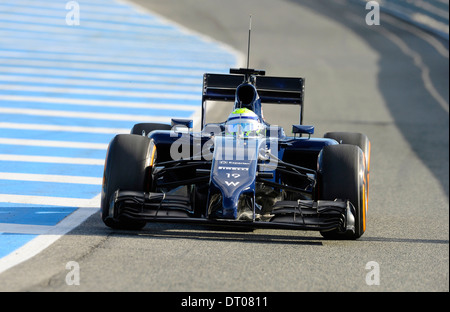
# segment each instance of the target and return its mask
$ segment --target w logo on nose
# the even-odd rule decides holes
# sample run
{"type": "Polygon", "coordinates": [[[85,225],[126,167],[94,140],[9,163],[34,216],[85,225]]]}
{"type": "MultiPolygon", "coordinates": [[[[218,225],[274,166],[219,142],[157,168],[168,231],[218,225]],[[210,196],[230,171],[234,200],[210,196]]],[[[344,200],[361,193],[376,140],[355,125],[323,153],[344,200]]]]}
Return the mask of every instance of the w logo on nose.
{"type": "Polygon", "coordinates": [[[226,181],[225,182],[227,186],[228,186],[232,185],[236,187],[240,182],[226,181]]]}

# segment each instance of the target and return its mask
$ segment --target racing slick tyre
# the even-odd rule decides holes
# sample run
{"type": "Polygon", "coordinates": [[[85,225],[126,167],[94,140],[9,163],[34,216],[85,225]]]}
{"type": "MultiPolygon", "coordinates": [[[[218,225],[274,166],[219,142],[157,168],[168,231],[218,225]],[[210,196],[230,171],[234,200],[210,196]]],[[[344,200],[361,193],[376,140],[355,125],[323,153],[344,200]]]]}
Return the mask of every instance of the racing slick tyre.
{"type": "Polygon", "coordinates": [[[366,214],[367,214],[369,195],[369,188],[370,166],[371,145],[367,136],[363,134],[359,133],[349,132],[328,132],[324,134],[324,138],[329,138],[334,139],[341,144],[349,144],[356,145],[360,147],[364,154],[365,162],[365,169],[366,167],[364,178],[365,176],[365,186],[366,204],[365,202],[366,214]]]}
{"type": "Polygon", "coordinates": [[[347,132],[328,132],[324,134],[324,138],[330,138],[335,140],[341,144],[347,144],[356,145],[360,147],[364,154],[365,160],[366,170],[365,174],[366,184],[366,195],[368,200],[369,183],[370,161],[371,144],[367,136],[363,134],[359,133],[347,132]]]}
{"type": "Polygon", "coordinates": [[[139,124],[135,124],[131,130],[131,134],[139,135],[143,136],[147,136],[151,131],[156,130],[171,130],[171,126],[169,124],[155,123],[137,123],[139,124]]]}
{"type": "Polygon", "coordinates": [[[366,188],[364,175],[365,169],[365,161],[363,151],[357,145],[343,144],[325,146],[320,153],[319,158],[319,199],[324,200],[333,200],[338,199],[349,200],[354,207],[355,231],[350,231],[342,232],[336,229],[334,230],[321,232],[322,236],[328,239],[357,239],[364,233],[366,225],[366,188]]]}
{"type": "Polygon", "coordinates": [[[102,219],[105,224],[110,227],[116,229],[124,229],[133,230],[140,229],[145,226],[146,222],[132,220],[124,218],[118,219],[114,219],[109,216],[109,208],[111,198],[118,189],[138,191],[145,191],[145,168],[149,152],[150,139],[145,136],[141,136],[128,134],[120,134],[115,136],[109,145],[105,164],[102,189],[101,207],[102,219]]]}

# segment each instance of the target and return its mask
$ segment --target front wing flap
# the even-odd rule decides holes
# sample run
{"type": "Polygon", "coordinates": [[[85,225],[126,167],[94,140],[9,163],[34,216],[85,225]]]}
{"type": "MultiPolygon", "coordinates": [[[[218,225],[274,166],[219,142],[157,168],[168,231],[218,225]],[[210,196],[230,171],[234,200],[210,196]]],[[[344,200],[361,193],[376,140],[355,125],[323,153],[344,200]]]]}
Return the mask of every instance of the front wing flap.
{"type": "Polygon", "coordinates": [[[109,216],[114,219],[126,218],[132,220],[150,222],[169,222],[219,225],[232,227],[285,229],[323,231],[337,230],[340,232],[355,231],[355,209],[349,201],[338,200],[332,201],[318,200],[279,201],[275,204],[271,213],[261,218],[253,212],[253,219],[245,220],[215,219],[204,217],[195,217],[189,197],[178,195],[168,195],[163,193],[141,192],[122,190],[117,190],[110,201],[109,216]]]}

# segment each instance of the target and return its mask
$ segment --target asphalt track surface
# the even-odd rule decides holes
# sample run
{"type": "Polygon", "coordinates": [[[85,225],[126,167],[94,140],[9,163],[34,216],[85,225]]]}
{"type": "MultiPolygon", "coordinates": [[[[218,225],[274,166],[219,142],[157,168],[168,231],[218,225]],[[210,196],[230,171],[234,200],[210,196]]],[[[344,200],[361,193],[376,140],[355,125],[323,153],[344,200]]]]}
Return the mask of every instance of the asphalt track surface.
{"type": "MultiPolygon", "coordinates": [[[[306,76],[306,100],[304,124],[316,125],[315,136],[322,136],[325,131],[358,131],[368,135],[372,145],[369,209],[366,233],[357,241],[325,241],[318,233],[277,230],[256,230],[252,232],[238,232],[186,225],[162,224],[149,224],[141,231],[115,231],[104,226],[97,214],[31,259],[0,274],[0,291],[252,291],[449,291],[449,169],[448,42],[382,13],[380,26],[368,26],[365,22],[366,9],[354,2],[342,0],[336,1],[265,0],[251,1],[135,0],[141,5],[187,27],[230,45],[246,54],[248,15],[253,15],[251,66],[266,69],[269,75],[306,76]],[[68,261],[77,261],[80,269],[80,285],[67,285],[68,261]],[[380,276],[379,285],[368,285],[366,278],[373,268],[365,266],[370,262],[378,263],[380,276]]],[[[266,108],[265,115],[271,122],[288,127],[294,113],[266,108]]],[[[226,110],[217,108],[214,112],[226,115],[226,110]]]]}

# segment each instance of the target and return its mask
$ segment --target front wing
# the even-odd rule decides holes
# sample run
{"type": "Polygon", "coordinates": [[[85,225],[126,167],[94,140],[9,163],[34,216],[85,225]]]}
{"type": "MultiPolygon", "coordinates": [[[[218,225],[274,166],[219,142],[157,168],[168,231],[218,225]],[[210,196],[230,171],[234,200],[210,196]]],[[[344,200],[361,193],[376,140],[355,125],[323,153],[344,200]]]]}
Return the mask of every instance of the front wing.
{"type": "Polygon", "coordinates": [[[247,220],[219,219],[204,217],[196,217],[193,212],[190,197],[175,195],[168,195],[163,193],[141,192],[122,190],[117,190],[111,200],[109,208],[109,216],[114,219],[126,218],[130,220],[150,222],[164,222],[191,223],[217,225],[232,227],[284,229],[315,231],[327,231],[336,230],[340,232],[355,231],[354,206],[348,201],[303,200],[291,201],[280,201],[275,204],[270,215],[265,217],[263,221],[259,219],[254,211],[253,216],[247,220]]]}

